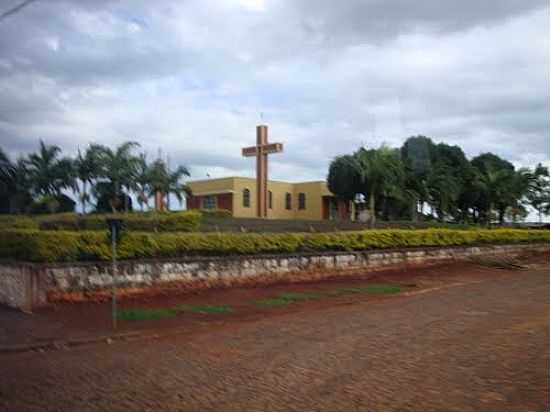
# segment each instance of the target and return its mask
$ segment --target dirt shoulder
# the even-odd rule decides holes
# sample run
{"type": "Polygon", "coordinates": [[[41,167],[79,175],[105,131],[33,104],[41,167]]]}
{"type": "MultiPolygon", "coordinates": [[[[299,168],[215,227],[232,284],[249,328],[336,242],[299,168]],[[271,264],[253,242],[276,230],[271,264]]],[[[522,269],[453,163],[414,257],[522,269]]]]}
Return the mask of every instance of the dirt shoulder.
{"type": "MultiPolygon", "coordinates": [[[[177,316],[150,316],[142,316],[137,320],[127,320],[128,316],[118,320],[116,331],[112,325],[112,307],[110,302],[86,303],[63,303],[37,310],[30,315],[0,307],[0,347],[11,347],[32,348],[41,344],[71,340],[85,343],[113,336],[131,336],[142,334],[150,335],[172,333],[179,331],[190,334],[228,323],[245,322],[309,310],[365,302],[375,303],[390,299],[400,299],[411,294],[424,292],[436,288],[490,280],[508,276],[517,276],[518,271],[504,262],[508,270],[496,267],[491,262],[465,263],[395,271],[391,270],[367,273],[359,272],[343,277],[336,274],[330,279],[298,283],[283,282],[275,285],[194,291],[160,290],[146,296],[123,297],[118,305],[119,315],[131,312],[153,313],[178,307],[190,308],[195,310],[178,311],[177,316]],[[368,288],[382,285],[399,287],[398,293],[371,293],[368,288]],[[299,297],[286,304],[265,304],[281,296],[299,297]],[[220,307],[229,309],[222,311],[200,311],[205,307],[220,307]]],[[[534,267],[544,263],[548,258],[546,254],[523,259],[520,264],[534,267]]]]}

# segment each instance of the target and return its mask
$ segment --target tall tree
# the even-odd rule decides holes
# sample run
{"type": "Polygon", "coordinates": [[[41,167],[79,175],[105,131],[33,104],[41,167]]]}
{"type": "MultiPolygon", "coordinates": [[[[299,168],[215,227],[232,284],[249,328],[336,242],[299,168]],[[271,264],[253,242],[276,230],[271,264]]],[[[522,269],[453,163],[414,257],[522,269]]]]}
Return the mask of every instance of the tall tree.
{"type": "Polygon", "coordinates": [[[189,170],[184,166],[180,166],[174,170],[170,170],[166,162],[161,159],[158,159],[151,164],[149,175],[149,183],[152,196],[153,195],[159,194],[163,200],[166,196],[166,205],[168,209],[170,208],[169,199],[170,194],[173,194],[181,203],[183,199],[183,195],[187,189],[185,185],[181,181],[182,178],[190,175],[189,170]]]}
{"type": "Polygon", "coordinates": [[[21,157],[17,159],[15,164],[14,179],[14,189],[10,199],[10,213],[25,213],[29,211],[33,200],[32,193],[32,182],[28,171],[26,158],[21,157]]]}
{"type": "Polygon", "coordinates": [[[136,142],[129,141],[123,143],[114,150],[106,146],[100,145],[92,145],[90,150],[94,150],[98,157],[99,165],[99,176],[107,181],[109,185],[96,185],[96,191],[99,196],[110,196],[110,205],[113,212],[119,209],[119,204],[122,198],[124,211],[128,213],[129,205],[129,193],[134,185],[134,181],[139,165],[139,157],[133,154],[133,150],[140,145],[136,142]],[[108,193],[104,192],[108,189],[108,193]]]}
{"type": "Polygon", "coordinates": [[[427,180],[427,185],[431,204],[437,212],[438,219],[441,220],[450,217],[457,221],[459,216],[458,201],[464,186],[469,166],[468,160],[460,147],[441,143],[434,146],[432,153],[432,167],[427,180]]]}
{"type": "Polygon", "coordinates": [[[332,159],[334,160],[330,163],[327,181],[329,190],[337,196],[348,201],[353,201],[356,195],[357,194],[362,192],[361,181],[361,174],[360,165],[356,156],[354,155],[342,155],[332,159]]]}
{"type": "Polygon", "coordinates": [[[15,174],[16,168],[2,148],[0,148],[0,195],[4,197],[4,196],[8,196],[12,191],[13,193],[15,174]]]}
{"type": "Polygon", "coordinates": [[[417,220],[417,212],[419,204],[421,212],[423,212],[423,205],[429,200],[428,179],[432,171],[432,159],[435,145],[430,138],[423,136],[415,136],[407,139],[401,149],[401,156],[403,160],[405,173],[405,187],[411,195],[411,216],[414,222],[417,220]]]}
{"type": "Polygon", "coordinates": [[[73,188],[75,184],[73,162],[68,158],[60,158],[61,150],[57,145],[48,146],[41,139],[38,153],[31,153],[26,160],[29,177],[32,182],[33,192],[40,196],[56,196],[61,194],[62,189],[73,188]]]}
{"type": "Polygon", "coordinates": [[[147,157],[145,152],[139,154],[138,160],[139,159],[136,172],[135,183],[135,189],[137,196],[137,201],[140,206],[141,211],[145,210],[144,209],[144,205],[148,207],[148,202],[150,195],[151,191],[150,186],[150,167],[147,161],[147,157]]]}
{"type": "Polygon", "coordinates": [[[179,166],[174,170],[169,170],[168,179],[166,190],[167,202],[167,207],[170,211],[170,194],[174,195],[180,204],[180,208],[183,201],[183,196],[187,193],[189,193],[189,187],[180,181],[184,177],[189,177],[190,175],[189,169],[184,166],[179,166]]]}
{"type": "Polygon", "coordinates": [[[523,171],[523,175],[524,177],[522,182],[527,188],[526,193],[526,197],[529,204],[531,206],[537,211],[539,218],[539,222],[542,222],[542,216],[550,211],[550,177],[548,168],[539,163],[532,172],[530,171],[523,171]]]}
{"type": "Polygon", "coordinates": [[[89,146],[83,155],[79,149],[74,163],[76,176],[80,181],[82,185],[76,185],[76,190],[79,195],[79,199],[82,207],[82,213],[86,214],[86,204],[90,202],[90,194],[88,189],[88,185],[92,186],[95,179],[100,175],[100,154],[98,153],[97,146],[89,146]]]}
{"type": "Polygon", "coordinates": [[[518,178],[513,165],[509,162],[492,153],[484,153],[472,159],[472,165],[477,168],[480,174],[483,190],[478,205],[482,211],[486,221],[490,224],[492,211],[495,211],[498,216],[499,224],[503,223],[507,208],[516,206],[523,195],[518,184],[518,178]]]}
{"type": "Polygon", "coordinates": [[[403,164],[400,158],[399,152],[387,147],[383,146],[378,149],[368,149],[361,148],[354,155],[357,159],[359,170],[360,185],[362,189],[362,193],[368,197],[369,207],[372,216],[371,223],[374,225],[376,221],[376,211],[377,213],[376,200],[379,197],[383,197],[398,196],[399,192],[403,186],[404,174],[403,164]]]}

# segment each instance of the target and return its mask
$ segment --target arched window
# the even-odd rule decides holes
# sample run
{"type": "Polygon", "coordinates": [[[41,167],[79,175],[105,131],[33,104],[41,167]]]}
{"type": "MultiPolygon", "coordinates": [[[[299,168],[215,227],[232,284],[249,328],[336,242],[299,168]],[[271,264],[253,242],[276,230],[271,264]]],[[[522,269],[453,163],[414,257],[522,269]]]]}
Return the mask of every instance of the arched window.
{"type": "Polygon", "coordinates": [[[306,208],[306,197],[305,193],[299,193],[298,198],[298,209],[301,210],[305,210],[306,208]]]}
{"type": "Polygon", "coordinates": [[[268,191],[268,207],[269,209],[273,209],[273,195],[272,191],[268,191]]]}
{"type": "Polygon", "coordinates": [[[250,190],[246,188],[243,191],[243,207],[249,208],[250,206],[250,190]]]}
{"type": "Polygon", "coordinates": [[[292,197],[290,193],[286,193],[285,196],[285,207],[287,210],[291,210],[292,208],[292,197]]]}

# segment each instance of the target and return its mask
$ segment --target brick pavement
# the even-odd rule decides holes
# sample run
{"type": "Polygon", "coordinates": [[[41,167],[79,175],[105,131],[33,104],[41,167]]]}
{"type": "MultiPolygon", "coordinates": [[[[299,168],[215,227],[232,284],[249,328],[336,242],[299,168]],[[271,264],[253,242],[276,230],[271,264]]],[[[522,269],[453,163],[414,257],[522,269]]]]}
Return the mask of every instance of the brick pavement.
{"type": "Polygon", "coordinates": [[[550,411],[550,269],[540,268],[526,272],[504,273],[502,277],[383,301],[379,303],[355,302],[351,305],[312,309],[238,324],[229,324],[195,335],[93,346],[64,351],[4,355],[0,357],[0,410],[15,411],[100,411],[154,410],[159,411],[503,411],[550,411]]]}

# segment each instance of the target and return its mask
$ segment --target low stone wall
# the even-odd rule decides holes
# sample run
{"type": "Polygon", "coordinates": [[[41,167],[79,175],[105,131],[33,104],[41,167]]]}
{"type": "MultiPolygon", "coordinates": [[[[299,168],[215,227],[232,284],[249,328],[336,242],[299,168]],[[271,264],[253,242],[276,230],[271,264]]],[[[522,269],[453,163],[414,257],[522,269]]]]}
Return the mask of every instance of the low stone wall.
{"type": "Polygon", "coordinates": [[[6,265],[1,267],[0,282],[0,303],[12,307],[23,309],[25,310],[30,309],[28,305],[29,300],[29,279],[31,276],[27,267],[23,266],[6,265]]]}
{"type": "MultiPolygon", "coordinates": [[[[229,257],[193,258],[166,260],[125,261],[118,264],[117,288],[142,291],[153,288],[174,284],[194,287],[239,284],[268,278],[272,281],[288,280],[310,273],[315,280],[334,275],[335,271],[343,275],[358,269],[369,271],[395,267],[419,266],[452,261],[466,260],[477,256],[500,255],[509,257],[534,252],[550,252],[550,245],[524,244],[512,245],[385,250],[289,255],[240,256],[229,257]]],[[[67,297],[85,299],[96,294],[106,293],[113,285],[114,279],[110,262],[84,262],[68,264],[0,264],[0,304],[25,310],[67,297]]]]}

